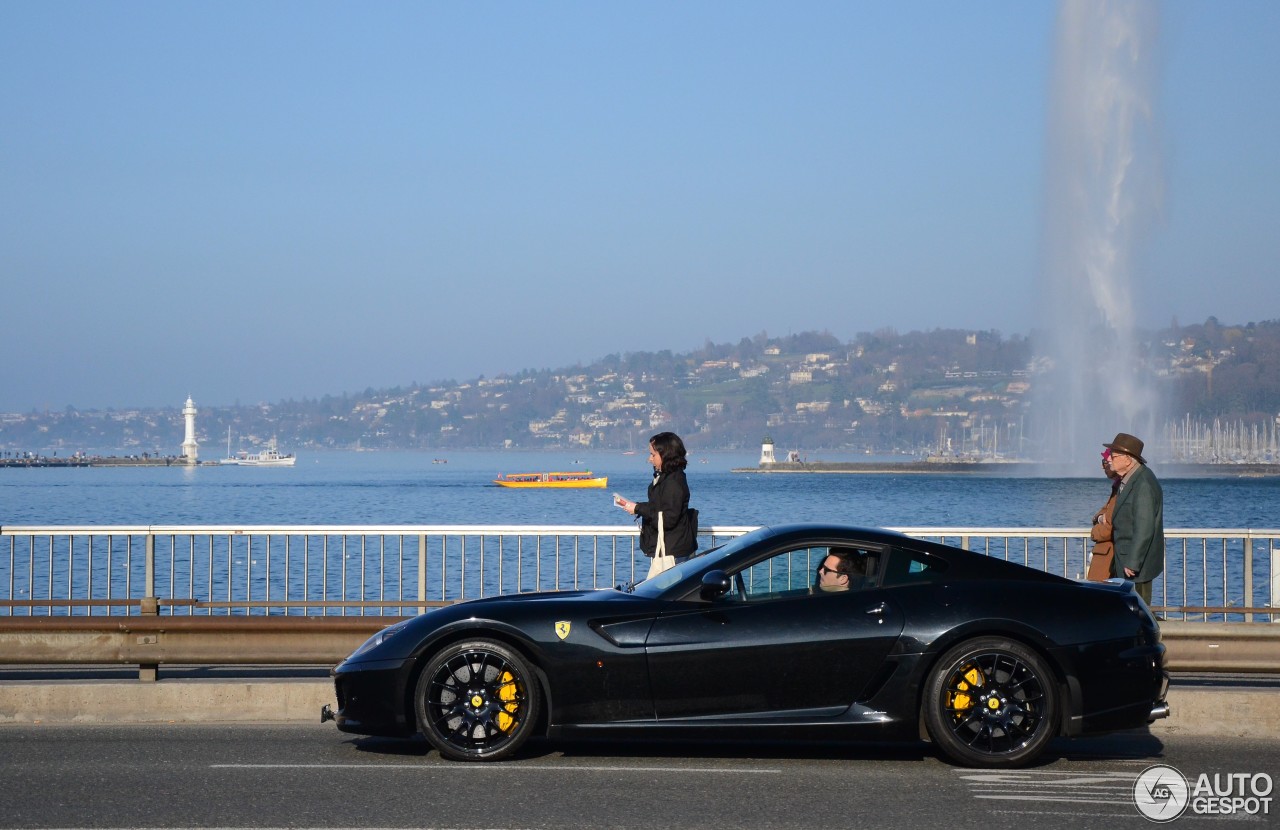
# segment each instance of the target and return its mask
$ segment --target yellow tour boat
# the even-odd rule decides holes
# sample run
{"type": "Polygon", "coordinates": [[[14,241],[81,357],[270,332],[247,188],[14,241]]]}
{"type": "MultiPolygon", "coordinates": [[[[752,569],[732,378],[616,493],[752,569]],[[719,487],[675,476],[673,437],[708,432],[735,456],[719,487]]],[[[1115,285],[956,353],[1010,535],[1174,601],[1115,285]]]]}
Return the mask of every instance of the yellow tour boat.
{"type": "Polygon", "coordinates": [[[582,472],[554,472],[511,474],[501,476],[494,480],[495,484],[505,487],[518,488],[605,488],[607,484],[607,476],[595,476],[589,471],[582,472]]]}

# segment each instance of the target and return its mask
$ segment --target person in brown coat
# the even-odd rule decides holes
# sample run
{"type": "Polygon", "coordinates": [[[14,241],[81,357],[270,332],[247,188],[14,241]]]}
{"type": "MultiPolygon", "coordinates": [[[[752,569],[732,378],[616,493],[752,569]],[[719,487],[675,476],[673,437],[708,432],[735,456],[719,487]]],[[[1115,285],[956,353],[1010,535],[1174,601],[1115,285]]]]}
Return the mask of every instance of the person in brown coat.
{"type": "Polygon", "coordinates": [[[1087,580],[1104,582],[1112,576],[1112,566],[1114,555],[1112,520],[1117,494],[1122,477],[1111,468],[1112,451],[1108,448],[1103,450],[1101,463],[1103,471],[1111,481],[1111,494],[1105,505],[1094,514],[1091,532],[1091,538],[1094,543],[1087,571],[1087,580]]]}

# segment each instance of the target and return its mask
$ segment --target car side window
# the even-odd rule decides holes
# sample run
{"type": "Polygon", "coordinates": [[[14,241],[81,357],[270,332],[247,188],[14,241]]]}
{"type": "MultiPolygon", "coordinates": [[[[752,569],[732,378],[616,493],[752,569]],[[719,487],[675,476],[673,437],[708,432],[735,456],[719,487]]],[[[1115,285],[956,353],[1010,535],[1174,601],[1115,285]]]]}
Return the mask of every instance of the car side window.
{"type": "Polygon", "coordinates": [[[729,598],[750,601],[766,601],[774,599],[821,594],[816,588],[819,577],[818,570],[831,556],[839,558],[841,569],[847,573],[847,580],[841,580],[851,591],[878,584],[881,555],[879,551],[852,545],[822,545],[790,549],[779,553],[740,572],[741,582],[735,579],[729,598]]]}
{"type": "Polygon", "coordinates": [[[894,547],[889,553],[887,566],[884,575],[884,585],[889,586],[930,582],[938,580],[946,565],[942,561],[926,554],[894,547]]]}

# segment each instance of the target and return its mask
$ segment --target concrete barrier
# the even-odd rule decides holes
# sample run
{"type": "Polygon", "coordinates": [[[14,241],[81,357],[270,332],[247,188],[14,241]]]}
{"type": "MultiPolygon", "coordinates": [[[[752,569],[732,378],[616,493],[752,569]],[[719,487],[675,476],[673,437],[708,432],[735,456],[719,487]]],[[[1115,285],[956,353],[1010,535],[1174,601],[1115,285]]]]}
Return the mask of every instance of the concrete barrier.
{"type": "MultiPolygon", "coordinates": [[[[161,680],[151,684],[128,680],[98,681],[65,680],[40,682],[0,681],[0,724],[25,723],[93,724],[314,722],[318,725],[321,705],[336,705],[332,681],[325,679],[220,680],[187,679],[161,680]]],[[[1168,734],[1221,737],[1280,738],[1280,688],[1201,688],[1173,685],[1168,695],[1172,715],[1149,726],[1152,735],[1168,734]]]]}
{"type": "Polygon", "coordinates": [[[0,723],[71,723],[84,724],[173,723],[319,722],[320,708],[325,704],[337,707],[333,683],[327,679],[296,679],[246,680],[176,679],[145,683],[130,680],[90,681],[73,680],[0,682],[0,723]]]}
{"type": "MultiPolygon", "coordinates": [[[[371,635],[400,617],[326,617],[236,616],[226,617],[110,616],[106,617],[0,617],[0,664],[19,665],[48,664],[78,665],[115,664],[153,667],[186,664],[215,665],[305,664],[335,666],[371,635]]],[[[1160,626],[1167,651],[1167,668],[1174,672],[1280,673],[1280,625],[1261,623],[1201,623],[1168,621],[1160,626]]],[[[146,679],[155,679],[153,669],[146,679]]]]}
{"type": "Polygon", "coordinates": [[[1186,735],[1204,737],[1226,737],[1268,739],[1280,739],[1280,688],[1192,688],[1172,686],[1167,698],[1171,708],[1171,717],[1154,722],[1149,728],[1152,734],[1186,735]]]}

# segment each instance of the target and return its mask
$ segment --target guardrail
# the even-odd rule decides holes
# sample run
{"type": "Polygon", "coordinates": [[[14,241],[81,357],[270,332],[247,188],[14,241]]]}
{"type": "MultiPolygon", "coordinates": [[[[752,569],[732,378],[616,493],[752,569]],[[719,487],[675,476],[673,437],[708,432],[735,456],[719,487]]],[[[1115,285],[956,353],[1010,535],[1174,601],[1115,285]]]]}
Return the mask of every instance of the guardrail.
{"type": "MultiPolygon", "coordinates": [[[[1280,622],[1280,529],[1165,529],[1166,563],[1164,572],[1153,583],[1152,609],[1173,620],[1280,622]]],[[[1083,578],[1092,544],[1087,528],[894,528],[907,535],[953,545],[1076,579],[1083,578]]]]}
{"type": "MultiPolygon", "coordinates": [[[[335,663],[378,628],[404,616],[461,600],[502,593],[606,587],[640,578],[647,569],[635,526],[170,526],[0,527],[0,663],[137,663],[142,679],[154,679],[160,664],[335,663]]],[[[1239,530],[1167,530],[1167,571],[1154,585],[1154,610],[1188,626],[1165,627],[1173,666],[1206,671],[1280,671],[1273,644],[1280,628],[1220,625],[1214,623],[1280,621],[1280,530],[1239,530]],[[1222,628],[1243,632],[1227,638],[1222,628]]],[[[1071,528],[897,528],[908,535],[956,545],[1073,578],[1085,573],[1090,544],[1087,530],[1071,528]]],[[[755,528],[718,526],[701,530],[700,545],[704,549],[755,528]]]]}
{"type": "MultiPolygon", "coordinates": [[[[118,526],[8,526],[0,529],[0,615],[154,614],[185,615],[251,614],[320,615],[414,614],[429,601],[449,602],[504,593],[607,587],[637,579],[647,568],[635,526],[525,525],[122,525],[118,526]]],[[[1166,530],[1166,569],[1153,586],[1153,606],[1177,619],[1207,621],[1271,621],[1280,603],[1280,530],[1232,529],[1166,530]]],[[[952,544],[1077,579],[1088,569],[1088,530],[1075,528],[895,528],[913,537],[952,544]]],[[[704,549],[753,529],[745,525],[701,529],[700,546],[704,549]]]]}
{"type": "MultiPolygon", "coordinates": [[[[337,525],[331,526],[0,526],[0,615],[28,616],[165,614],[169,615],[270,614],[318,616],[416,613],[432,601],[446,602],[504,593],[606,587],[640,578],[647,568],[634,526],[538,526],[337,525]]],[[[1208,622],[1274,621],[1280,605],[1280,530],[1232,529],[1166,530],[1166,569],[1154,584],[1153,606],[1170,618],[1208,622]]],[[[1088,529],[1075,528],[920,528],[896,528],[907,535],[952,544],[1075,579],[1087,571],[1088,529]]],[[[702,550],[755,528],[722,525],[700,531],[702,550]]]]}
{"type": "MultiPolygon", "coordinates": [[[[607,587],[641,578],[647,570],[635,526],[174,526],[0,527],[0,613],[53,616],[105,610],[109,614],[219,614],[348,615],[416,613],[432,601],[455,601],[502,593],[607,587]]],[[[699,532],[703,549],[754,528],[721,526],[699,532]]]]}

